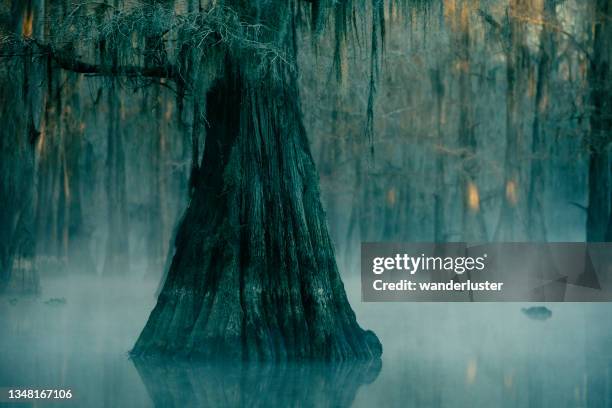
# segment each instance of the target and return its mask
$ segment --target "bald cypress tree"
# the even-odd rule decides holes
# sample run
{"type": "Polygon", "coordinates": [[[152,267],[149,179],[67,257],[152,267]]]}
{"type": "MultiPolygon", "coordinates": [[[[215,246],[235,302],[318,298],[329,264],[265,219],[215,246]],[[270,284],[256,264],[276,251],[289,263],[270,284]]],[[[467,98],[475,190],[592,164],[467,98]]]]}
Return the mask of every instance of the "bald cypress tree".
{"type": "MultiPolygon", "coordinates": [[[[328,360],[372,359],[381,355],[381,345],[374,334],[359,327],[348,301],[336,266],[335,257],[319,195],[318,178],[302,121],[295,65],[291,62],[296,56],[296,32],[301,6],[296,2],[257,4],[232,4],[232,12],[239,10],[240,20],[265,27],[255,42],[270,48],[262,54],[259,49],[227,49],[216,56],[218,64],[202,101],[207,119],[205,148],[192,174],[191,199],[176,237],[174,257],[156,305],[133,350],[135,356],[167,355],[211,359],[219,357],[254,360],[279,360],[313,358],[328,360]]],[[[320,24],[317,7],[322,4],[313,3],[314,26],[320,24]]]]}

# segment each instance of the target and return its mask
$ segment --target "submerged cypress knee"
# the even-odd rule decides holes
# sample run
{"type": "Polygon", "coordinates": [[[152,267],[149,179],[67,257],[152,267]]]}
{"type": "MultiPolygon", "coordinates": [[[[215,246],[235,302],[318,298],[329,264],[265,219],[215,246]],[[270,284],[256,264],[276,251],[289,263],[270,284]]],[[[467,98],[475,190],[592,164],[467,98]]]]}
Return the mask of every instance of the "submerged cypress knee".
{"type": "Polygon", "coordinates": [[[319,195],[318,179],[302,121],[296,81],[291,73],[280,81],[268,75],[252,79],[236,64],[229,62],[206,96],[207,133],[200,174],[194,181],[194,191],[176,237],[174,257],[156,305],[133,350],[135,356],[178,356],[197,359],[283,360],[310,359],[333,361],[360,360],[378,358],[382,352],[381,344],[373,333],[360,327],[350,306],[339,274],[319,195]]]}

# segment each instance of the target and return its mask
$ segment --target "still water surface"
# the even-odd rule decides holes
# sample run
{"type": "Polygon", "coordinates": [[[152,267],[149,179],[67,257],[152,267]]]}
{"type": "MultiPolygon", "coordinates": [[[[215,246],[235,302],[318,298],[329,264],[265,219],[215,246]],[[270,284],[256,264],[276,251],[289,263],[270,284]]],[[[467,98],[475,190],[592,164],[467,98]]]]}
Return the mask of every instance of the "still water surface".
{"type": "MultiPolygon", "coordinates": [[[[359,281],[347,280],[347,291],[361,324],[377,332],[384,346],[382,364],[328,366],[317,364],[295,365],[240,365],[135,364],[127,355],[154,304],[155,283],[139,280],[128,282],[117,280],[58,278],[42,282],[44,292],[37,298],[0,297],[0,387],[31,388],[35,387],[71,389],[75,398],[69,403],[41,403],[37,406],[122,407],[258,406],[265,407],[307,406],[312,407],[612,407],[612,304],[548,304],[553,316],[545,321],[531,320],[520,311],[524,304],[447,304],[361,303],[359,281]]],[[[19,402],[18,407],[34,406],[19,402]]]]}

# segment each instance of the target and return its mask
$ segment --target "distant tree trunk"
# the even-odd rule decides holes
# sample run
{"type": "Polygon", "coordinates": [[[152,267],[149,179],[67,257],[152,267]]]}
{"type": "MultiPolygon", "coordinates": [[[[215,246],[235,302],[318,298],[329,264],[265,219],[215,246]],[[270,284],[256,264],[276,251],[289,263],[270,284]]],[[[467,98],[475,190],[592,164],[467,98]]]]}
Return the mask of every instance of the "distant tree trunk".
{"type": "Polygon", "coordinates": [[[125,156],[121,126],[120,103],[117,86],[113,80],[112,86],[108,89],[107,160],[106,190],[108,203],[108,230],[103,275],[123,275],[129,273],[129,231],[125,166],[125,156]]]}
{"type": "Polygon", "coordinates": [[[612,35],[612,0],[596,0],[594,6],[594,23],[593,46],[588,73],[588,82],[590,93],[590,134],[588,140],[588,144],[590,151],[588,175],[588,201],[586,231],[586,242],[612,241],[612,227],[610,175],[610,167],[608,150],[612,136],[612,77],[610,73],[612,61],[612,48],[609,43],[612,35]]]}
{"type": "MultiPolygon", "coordinates": [[[[354,245],[356,232],[359,228],[361,216],[361,212],[363,211],[363,205],[360,200],[360,196],[363,188],[363,182],[364,174],[362,166],[362,162],[359,154],[358,153],[354,159],[354,181],[352,190],[352,194],[350,214],[348,220],[345,242],[345,246],[343,252],[343,261],[345,266],[349,269],[352,267],[351,261],[353,253],[352,252],[354,245]]],[[[356,234],[362,241],[361,234],[361,230],[356,234]]]]}
{"type": "Polygon", "coordinates": [[[479,165],[477,155],[477,142],[475,132],[475,125],[471,72],[471,43],[470,36],[471,26],[470,22],[471,14],[471,0],[462,0],[459,10],[457,29],[457,49],[459,53],[458,65],[459,69],[459,128],[458,135],[461,152],[461,172],[459,176],[459,189],[461,197],[461,240],[467,242],[485,241],[487,237],[486,228],[480,205],[480,194],[476,178],[479,171],[479,165]]]}
{"type": "MultiPolygon", "coordinates": [[[[60,245],[58,231],[59,197],[60,181],[61,177],[59,156],[60,146],[61,101],[60,72],[54,69],[52,60],[48,59],[46,65],[46,94],[42,129],[43,134],[37,149],[38,156],[37,187],[36,227],[38,246],[38,255],[45,269],[54,271],[63,270],[63,264],[60,258],[60,245]]],[[[52,18],[53,14],[48,14],[46,18],[52,18]]]]}
{"type": "Polygon", "coordinates": [[[85,226],[81,201],[82,189],[83,184],[81,180],[81,165],[89,166],[82,158],[82,149],[85,126],[80,119],[80,79],[77,74],[67,73],[64,83],[65,95],[63,99],[61,130],[62,134],[61,167],[63,171],[61,182],[62,186],[60,190],[64,204],[63,209],[62,236],[62,251],[68,263],[67,265],[70,271],[86,274],[96,273],[90,246],[90,235],[85,226]]]}
{"type": "MultiPolygon", "coordinates": [[[[167,122],[166,101],[162,93],[161,84],[154,86],[149,98],[148,105],[153,107],[153,128],[152,135],[149,139],[150,147],[150,168],[152,179],[150,194],[150,203],[148,215],[148,222],[149,230],[147,236],[147,271],[144,277],[157,279],[163,274],[164,258],[168,241],[167,232],[166,177],[165,168],[166,158],[166,144],[167,122]]],[[[159,36],[150,36],[145,39],[145,65],[151,66],[158,65],[168,64],[168,57],[164,47],[164,40],[159,36]]],[[[172,0],[153,0],[153,3],[169,9],[174,9],[176,1],[172,0]]],[[[186,63],[188,50],[182,48],[180,57],[186,63]]],[[[183,92],[180,87],[178,92],[183,92]]],[[[181,98],[178,103],[183,103],[181,98]]],[[[179,126],[181,125],[179,116],[179,126]]]]}
{"type": "Polygon", "coordinates": [[[361,329],[349,304],[338,271],[319,196],[318,177],[308,145],[299,106],[296,80],[291,73],[279,81],[266,76],[255,82],[228,58],[223,77],[208,91],[206,117],[210,119],[203,156],[202,176],[194,186],[194,192],[176,238],[176,251],[164,286],[153,311],[133,350],[135,356],[165,355],[207,359],[282,360],[300,359],[345,360],[378,358],[383,349],[373,332],[361,329]]]}
{"type": "Polygon", "coordinates": [[[361,163],[362,181],[362,188],[360,192],[359,213],[359,234],[361,241],[375,241],[383,239],[379,233],[379,226],[378,219],[374,219],[381,213],[381,203],[384,203],[385,194],[379,187],[379,181],[375,174],[370,169],[367,160],[361,163]]]}
{"type": "Polygon", "coordinates": [[[153,107],[153,129],[147,140],[150,146],[150,173],[152,181],[150,184],[150,193],[149,197],[150,201],[148,215],[148,233],[146,238],[147,246],[147,268],[146,277],[157,278],[162,274],[164,252],[164,228],[165,220],[162,201],[164,200],[164,175],[161,168],[164,160],[163,151],[164,137],[162,103],[159,87],[155,86],[152,91],[147,105],[153,107]]]}
{"type": "MultiPolygon", "coordinates": [[[[0,116],[3,124],[0,129],[0,293],[31,294],[37,293],[39,289],[39,279],[35,261],[36,247],[34,228],[34,212],[35,190],[34,186],[35,166],[35,145],[38,135],[36,112],[40,101],[36,100],[37,92],[33,90],[38,84],[35,80],[39,78],[33,67],[29,55],[15,60],[13,64],[1,64],[0,87],[5,103],[0,104],[0,116]]],[[[13,5],[11,18],[12,26],[2,26],[3,31],[14,32],[26,37],[32,36],[39,29],[42,18],[41,3],[34,1],[28,1],[13,5]]]]}
{"type": "MultiPolygon", "coordinates": [[[[447,228],[445,216],[446,200],[446,191],[444,175],[445,175],[445,159],[443,151],[435,152],[435,184],[434,207],[434,242],[441,243],[447,240],[446,228],[447,228]]],[[[436,103],[436,133],[438,148],[441,150],[445,143],[443,130],[442,130],[444,119],[444,101],[445,89],[442,69],[439,67],[432,72],[431,81],[436,103]]]]}
{"type": "Polygon", "coordinates": [[[520,192],[522,185],[520,166],[520,157],[523,140],[523,132],[521,128],[521,104],[525,89],[524,81],[526,76],[525,68],[528,60],[524,36],[524,17],[528,11],[526,0],[512,0],[508,9],[509,19],[510,37],[506,52],[506,142],[504,162],[504,174],[503,195],[499,221],[494,236],[494,241],[514,241],[523,238],[523,224],[525,220],[521,219],[519,209],[520,192]]]}
{"type": "Polygon", "coordinates": [[[606,148],[601,147],[597,147],[591,144],[588,168],[588,199],[586,229],[586,242],[602,242],[606,241],[606,228],[609,223],[610,212],[609,211],[610,206],[609,167],[609,156],[606,148]]]}
{"type": "Polygon", "coordinates": [[[394,176],[390,176],[385,181],[386,189],[380,197],[384,199],[383,207],[381,212],[382,216],[380,221],[381,229],[378,240],[384,240],[393,241],[398,239],[398,234],[400,231],[400,226],[404,226],[399,221],[400,214],[399,207],[397,204],[401,199],[401,190],[396,187],[397,183],[394,176]]]}
{"type": "Polygon", "coordinates": [[[549,84],[553,61],[555,57],[554,44],[554,34],[550,27],[556,20],[556,13],[555,0],[545,0],[543,5],[542,16],[544,23],[541,28],[537,72],[536,86],[534,102],[534,116],[532,128],[531,164],[529,186],[527,197],[527,226],[529,239],[538,242],[545,242],[547,237],[543,205],[543,198],[545,191],[545,184],[543,160],[546,154],[545,122],[547,118],[549,99],[549,84]]]}

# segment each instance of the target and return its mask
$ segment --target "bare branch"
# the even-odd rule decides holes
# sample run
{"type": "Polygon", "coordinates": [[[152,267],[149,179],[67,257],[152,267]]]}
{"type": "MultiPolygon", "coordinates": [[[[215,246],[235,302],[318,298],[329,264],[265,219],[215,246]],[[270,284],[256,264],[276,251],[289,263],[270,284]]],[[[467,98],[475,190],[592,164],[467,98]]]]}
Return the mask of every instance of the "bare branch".
{"type": "Polygon", "coordinates": [[[54,49],[50,46],[36,43],[38,46],[44,49],[49,56],[63,69],[77,73],[105,75],[134,76],[161,78],[171,79],[177,81],[181,80],[175,68],[172,64],[168,64],[161,66],[151,66],[147,67],[141,66],[125,66],[106,64],[93,64],[82,61],[75,57],[54,49]]]}

